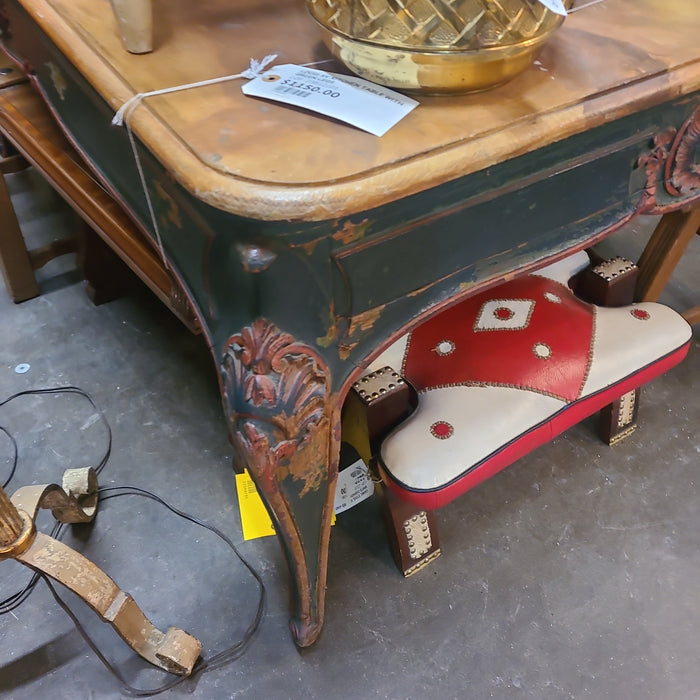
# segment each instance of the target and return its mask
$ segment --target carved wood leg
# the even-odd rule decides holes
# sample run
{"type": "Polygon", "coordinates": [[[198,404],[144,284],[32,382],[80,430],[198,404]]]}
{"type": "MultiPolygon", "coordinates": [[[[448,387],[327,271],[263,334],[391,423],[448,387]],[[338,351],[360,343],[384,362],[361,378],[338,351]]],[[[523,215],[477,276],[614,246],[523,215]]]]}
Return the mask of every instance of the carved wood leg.
{"type": "Polygon", "coordinates": [[[660,295],[693,236],[700,231],[700,205],[693,208],[667,213],[660,219],[637,264],[640,270],[636,288],[636,299],[640,301],[656,301],[660,295]]]}
{"type": "Polygon", "coordinates": [[[340,441],[340,409],[337,398],[330,391],[331,384],[328,369],[314,349],[295,340],[268,321],[260,319],[228,339],[223,348],[222,365],[223,397],[233,441],[240,459],[247,467],[270,513],[289,565],[293,585],[290,627],[296,643],[301,647],[311,645],[320,633],[323,619],[328,547],[337,473],[340,441]]]}

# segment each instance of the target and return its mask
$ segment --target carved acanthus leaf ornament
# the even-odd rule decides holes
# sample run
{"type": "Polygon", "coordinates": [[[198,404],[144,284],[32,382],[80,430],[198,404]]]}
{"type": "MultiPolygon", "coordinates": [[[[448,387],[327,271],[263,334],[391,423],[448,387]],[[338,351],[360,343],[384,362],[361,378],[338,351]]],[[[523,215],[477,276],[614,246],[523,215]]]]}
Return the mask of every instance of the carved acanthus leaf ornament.
{"type": "Polygon", "coordinates": [[[283,479],[288,475],[304,483],[300,496],[319,488],[324,476],[318,465],[327,461],[328,429],[329,383],[324,363],[309,346],[295,341],[290,334],[280,331],[274,324],[259,318],[239,333],[230,337],[225,346],[222,368],[225,397],[234,435],[247,455],[249,464],[260,483],[283,479]]]}
{"type": "Polygon", "coordinates": [[[677,199],[681,198],[690,202],[700,197],[700,105],[679,129],[669,128],[654,136],[652,150],[638,159],[637,166],[646,169],[646,182],[639,209],[641,213],[660,213],[677,208],[677,199]],[[660,196],[660,186],[671,197],[676,198],[676,202],[666,204],[660,196]]]}

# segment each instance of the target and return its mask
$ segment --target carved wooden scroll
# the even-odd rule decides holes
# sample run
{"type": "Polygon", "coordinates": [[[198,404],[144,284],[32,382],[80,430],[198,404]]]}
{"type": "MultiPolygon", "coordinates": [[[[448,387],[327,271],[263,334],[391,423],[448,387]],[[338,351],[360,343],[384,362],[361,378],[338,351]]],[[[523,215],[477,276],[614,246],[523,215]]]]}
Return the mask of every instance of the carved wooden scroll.
{"type": "Polygon", "coordinates": [[[646,182],[639,211],[645,214],[663,214],[679,208],[685,202],[690,203],[700,198],[700,105],[679,129],[669,128],[658,134],[654,139],[652,151],[639,158],[637,166],[646,169],[646,182]]]}
{"type": "Polygon", "coordinates": [[[666,160],[665,177],[666,189],[668,193],[674,196],[685,196],[700,191],[700,107],[698,107],[677,133],[671,148],[670,157],[666,160]]]}

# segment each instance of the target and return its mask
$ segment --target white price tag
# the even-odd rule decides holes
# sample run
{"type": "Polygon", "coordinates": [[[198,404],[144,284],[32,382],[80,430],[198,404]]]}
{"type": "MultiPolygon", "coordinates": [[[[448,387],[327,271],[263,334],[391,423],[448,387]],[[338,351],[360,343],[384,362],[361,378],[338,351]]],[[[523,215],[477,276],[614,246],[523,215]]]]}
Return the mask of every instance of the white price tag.
{"type": "Polygon", "coordinates": [[[539,0],[539,2],[553,12],[560,15],[565,16],[567,15],[567,10],[562,1],[563,0],[539,0]]]}
{"type": "Polygon", "coordinates": [[[381,136],[417,106],[417,101],[388,89],[357,77],[334,74],[307,67],[287,64],[272,68],[241,87],[244,94],[268,99],[304,108],[348,123],[377,136],[381,136]]]}
{"type": "Polygon", "coordinates": [[[374,491],[374,484],[369,477],[367,469],[363,461],[359,460],[351,465],[339,472],[335,495],[334,510],[336,515],[358,504],[373,495],[374,491]]]}

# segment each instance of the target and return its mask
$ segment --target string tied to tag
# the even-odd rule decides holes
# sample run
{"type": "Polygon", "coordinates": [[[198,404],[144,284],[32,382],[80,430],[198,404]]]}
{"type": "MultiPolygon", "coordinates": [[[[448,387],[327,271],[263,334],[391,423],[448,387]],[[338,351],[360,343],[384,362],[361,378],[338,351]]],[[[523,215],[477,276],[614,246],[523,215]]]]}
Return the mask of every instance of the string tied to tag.
{"type": "Polygon", "coordinates": [[[277,54],[270,54],[259,60],[251,58],[249,67],[238,74],[229,75],[161,89],[135,94],[124,103],[117,111],[112,120],[112,124],[120,126],[125,123],[133,110],[143,99],[148,97],[176,92],[188,89],[207,86],[235,79],[253,79],[263,72],[268,65],[277,58],[277,54]]]}
{"type": "Polygon", "coordinates": [[[143,192],[145,198],[155,237],[162,260],[167,269],[171,266],[166,257],[158,224],[134,137],[129,123],[129,119],[135,108],[147,97],[166,94],[220,83],[236,79],[253,79],[259,75],[277,58],[277,54],[270,54],[259,60],[251,58],[249,67],[239,73],[191,83],[135,94],[116,111],[111,123],[116,126],[124,126],[127,132],[143,192]]]}

